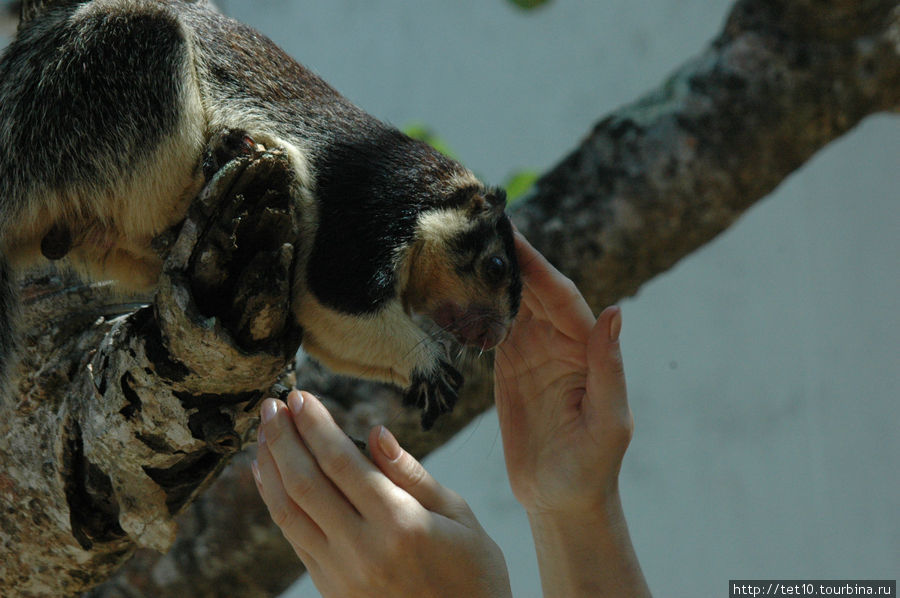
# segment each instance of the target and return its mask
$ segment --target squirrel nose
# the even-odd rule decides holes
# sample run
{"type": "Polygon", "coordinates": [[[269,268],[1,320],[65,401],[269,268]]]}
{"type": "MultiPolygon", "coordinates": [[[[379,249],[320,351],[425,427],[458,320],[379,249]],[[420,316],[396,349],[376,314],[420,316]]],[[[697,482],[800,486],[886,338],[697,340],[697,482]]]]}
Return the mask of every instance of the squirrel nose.
{"type": "Polygon", "coordinates": [[[494,348],[505,338],[507,331],[507,327],[493,320],[479,318],[474,321],[465,324],[456,330],[456,336],[458,341],[468,346],[476,347],[482,350],[488,350],[494,348]]]}

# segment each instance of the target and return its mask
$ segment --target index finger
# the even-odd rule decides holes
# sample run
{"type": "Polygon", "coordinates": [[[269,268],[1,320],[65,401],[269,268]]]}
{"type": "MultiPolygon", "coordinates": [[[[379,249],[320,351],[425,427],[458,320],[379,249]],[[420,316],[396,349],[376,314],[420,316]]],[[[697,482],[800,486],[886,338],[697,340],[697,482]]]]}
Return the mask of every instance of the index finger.
{"type": "Polygon", "coordinates": [[[305,445],[309,450],[326,476],[331,480],[358,512],[368,519],[383,514],[392,494],[396,497],[396,486],[363,454],[349,437],[339,428],[324,405],[312,393],[294,391],[288,396],[288,404],[298,431],[305,445]]]}
{"type": "Polygon", "coordinates": [[[523,300],[535,316],[548,320],[561,332],[567,336],[585,343],[596,320],[585,299],[572,281],[560,272],[517,231],[513,234],[525,290],[523,300]]]}

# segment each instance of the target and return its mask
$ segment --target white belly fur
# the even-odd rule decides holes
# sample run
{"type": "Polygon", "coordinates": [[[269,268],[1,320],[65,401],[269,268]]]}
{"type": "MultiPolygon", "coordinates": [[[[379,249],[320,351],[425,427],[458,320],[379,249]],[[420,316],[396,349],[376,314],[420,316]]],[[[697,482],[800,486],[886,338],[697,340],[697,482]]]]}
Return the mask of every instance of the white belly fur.
{"type": "Polygon", "coordinates": [[[334,371],[345,374],[390,382],[402,387],[409,386],[411,373],[417,364],[433,364],[435,344],[406,314],[398,301],[391,301],[381,310],[371,315],[348,315],[337,312],[321,304],[311,293],[307,292],[295,302],[295,314],[304,331],[302,345],[307,353],[334,371]]]}

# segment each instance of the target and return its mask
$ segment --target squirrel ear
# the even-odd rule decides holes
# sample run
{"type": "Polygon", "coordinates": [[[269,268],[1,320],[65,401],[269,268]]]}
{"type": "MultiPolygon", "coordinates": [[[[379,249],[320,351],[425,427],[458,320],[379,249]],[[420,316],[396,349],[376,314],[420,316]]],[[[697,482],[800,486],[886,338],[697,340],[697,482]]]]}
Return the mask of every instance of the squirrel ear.
{"type": "Polygon", "coordinates": [[[484,192],[474,193],[469,200],[468,209],[469,214],[473,216],[483,213],[495,212],[501,212],[505,209],[506,203],[506,194],[504,190],[500,188],[491,188],[484,192]]]}
{"type": "Polygon", "coordinates": [[[486,197],[480,193],[474,193],[470,198],[468,203],[467,210],[470,216],[476,216],[481,213],[486,211],[487,207],[486,197]]]}
{"type": "Polygon", "coordinates": [[[498,187],[490,188],[485,196],[488,203],[492,208],[502,210],[506,208],[507,198],[505,190],[498,187]]]}

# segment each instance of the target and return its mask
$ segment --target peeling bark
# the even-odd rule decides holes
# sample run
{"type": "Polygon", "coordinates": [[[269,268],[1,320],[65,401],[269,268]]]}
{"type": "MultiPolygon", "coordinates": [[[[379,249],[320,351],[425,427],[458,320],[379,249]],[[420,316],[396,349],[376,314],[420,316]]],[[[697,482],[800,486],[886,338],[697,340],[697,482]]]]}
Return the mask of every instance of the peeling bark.
{"type": "MultiPolygon", "coordinates": [[[[140,545],[164,549],[173,541],[173,518],[195,499],[195,507],[181,517],[182,534],[163,558],[143,550],[113,581],[92,591],[91,596],[269,596],[282,591],[299,573],[299,564],[268,520],[246,471],[246,454],[198,501],[199,493],[221,469],[227,457],[252,437],[255,403],[267,390],[298,339],[286,321],[268,324],[271,334],[257,335],[258,325],[234,317],[243,312],[278,314],[289,267],[283,245],[266,245],[266,258],[234,257],[231,239],[256,239],[250,230],[234,230],[225,215],[242,213],[234,194],[220,185],[199,201],[173,248],[155,308],[103,307],[113,301],[103,288],[82,288],[57,277],[36,278],[29,287],[29,346],[19,406],[0,421],[4,470],[0,475],[1,538],[0,591],[3,595],[73,594],[104,579],[140,545]],[[210,202],[216,194],[227,196],[220,218],[206,231],[210,202]],[[263,288],[251,273],[261,264],[275,264],[263,288]],[[276,289],[263,297],[260,288],[276,289]]],[[[633,294],[641,285],[717,235],[826,144],[844,134],[868,114],[900,108],[900,7],[896,0],[740,0],[712,45],[649,95],[603,119],[571,154],[540,180],[534,193],[513,208],[518,228],[581,287],[595,310],[633,294]]],[[[389,421],[403,445],[422,457],[492,404],[486,364],[473,364],[457,410],[426,435],[418,429],[417,416],[402,409],[396,392],[386,386],[358,383],[327,374],[306,360],[296,368],[301,385],[322,395],[350,435],[362,439],[370,425],[389,421]]],[[[273,213],[257,210],[238,218],[248,229],[273,213]]]]}
{"type": "Polygon", "coordinates": [[[30,282],[25,291],[26,333],[20,401],[2,417],[0,445],[5,471],[0,477],[3,557],[0,561],[0,592],[5,596],[74,595],[106,579],[139,546],[166,552],[175,540],[175,518],[215,478],[229,458],[255,437],[255,407],[291,363],[300,341],[300,332],[285,314],[292,279],[293,243],[299,236],[299,219],[290,193],[288,160],[275,152],[266,152],[232,161],[220,170],[192,206],[189,215],[170,247],[157,295],[151,305],[110,307],[110,290],[73,285],[64,275],[46,275],[30,282]],[[251,300],[260,319],[249,322],[239,316],[251,300]],[[274,291],[258,294],[259,285],[274,291]]]}

